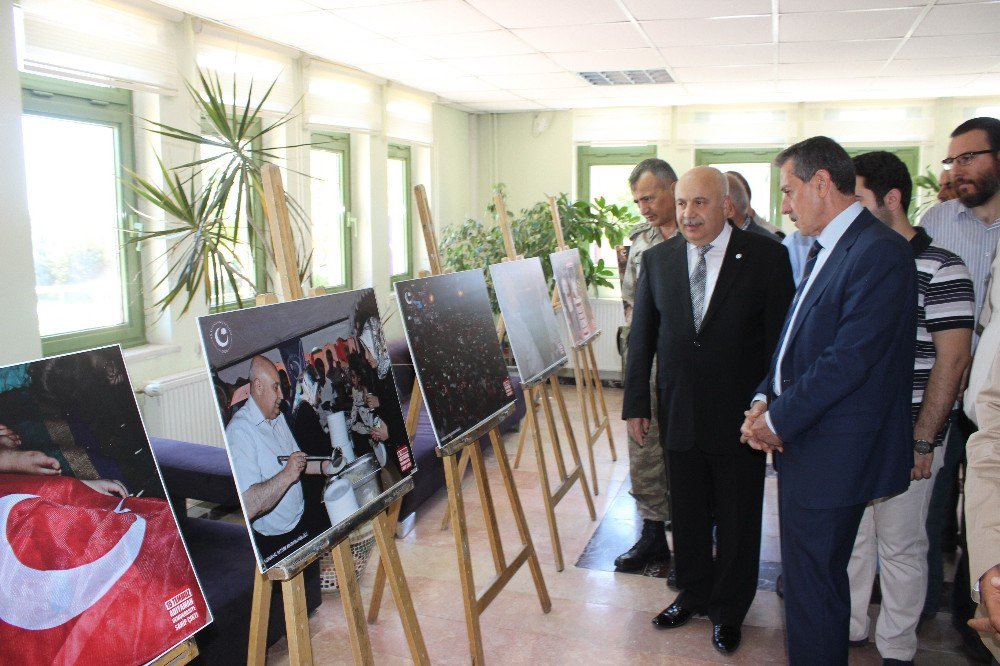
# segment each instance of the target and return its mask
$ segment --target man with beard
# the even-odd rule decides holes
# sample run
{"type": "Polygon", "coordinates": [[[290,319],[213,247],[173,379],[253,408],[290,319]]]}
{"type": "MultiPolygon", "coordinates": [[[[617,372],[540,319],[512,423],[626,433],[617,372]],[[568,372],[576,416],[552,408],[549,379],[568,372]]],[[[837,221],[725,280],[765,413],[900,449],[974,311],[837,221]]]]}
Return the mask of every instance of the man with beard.
{"type": "MultiPolygon", "coordinates": [[[[960,124],[951,134],[947,156],[941,163],[951,175],[957,198],[934,206],[922,217],[921,224],[938,245],[959,255],[968,267],[972,277],[975,299],[975,312],[977,323],[987,294],[987,282],[1000,234],[1000,119],[979,116],[960,124]]],[[[974,429],[970,421],[959,416],[958,428],[953,428],[947,439],[943,466],[936,479],[927,518],[929,571],[928,590],[922,615],[925,619],[934,616],[938,610],[942,580],[941,543],[943,526],[948,515],[953,514],[954,500],[949,501],[965,451],[965,441],[974,429]]],[[[968,592],[968,562],[964,555],[958,564],[953,602],[953,624],[962,635],[966,650],[984,658],[985,651],[976,635],[964,624],[973,611],[968,592]]],[[[979,335],[977,330],[973,336],[973,353],[978,345],[979,335]]]]}

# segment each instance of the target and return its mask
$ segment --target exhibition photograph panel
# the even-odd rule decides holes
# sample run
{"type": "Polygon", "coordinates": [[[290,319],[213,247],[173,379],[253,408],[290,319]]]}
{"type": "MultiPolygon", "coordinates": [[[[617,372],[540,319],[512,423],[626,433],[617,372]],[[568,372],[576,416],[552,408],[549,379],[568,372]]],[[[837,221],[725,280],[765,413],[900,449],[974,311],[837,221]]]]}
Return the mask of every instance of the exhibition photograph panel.
{"type": "Polygon", "coordinates": [[[0,578],[5,588],[0,598],[0,664],[144,664],[156,658],[209,624],[212,617],[180,532],[142,422],[120,347],[114,346],[48,358],[0,368],[0,578]]]}
{"type": "Polygon", "coordinates": [[[554,278],[562,305],[562,310],[573,339],[573,345],[579,348],[599,333],[589,299],[578,249],[571,248],[566,250],[550,254],[550,259],[554,278]]]}
{"type": "Polygon", "coordinates": [[[352,527],[360,512],[416,470],[396,390],[374,290],[362,289],[198,318],[203,345],[241,503],[262,573],[305,550],[307,546],[333,528],[352,527]]]}
{"type": "Polygon", "coordinates": [[[529,385],[547,377],[556,369],[567,362],[566,352],[559,333],[559,325],[554,312],[539,257],[490,265],[490,271],[499,306],[503,315],[507,333],[522,382],[529,385]]]}
{"type": "Polygon", "coordinates": [[[454,442],[504,410],[514,402],[514,388],[506,367],[498,339],[483,272],[479,270],[465,271],[397,282],[395,286],[404,328],[418,378],[439,447],[454,442]]]}

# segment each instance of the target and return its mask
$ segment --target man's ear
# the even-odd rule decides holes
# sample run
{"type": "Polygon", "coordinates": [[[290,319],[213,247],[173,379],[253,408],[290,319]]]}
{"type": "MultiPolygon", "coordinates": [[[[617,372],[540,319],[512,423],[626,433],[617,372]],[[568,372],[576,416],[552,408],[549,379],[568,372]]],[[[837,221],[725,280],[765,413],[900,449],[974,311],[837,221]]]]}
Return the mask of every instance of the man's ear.
{"type": "Polygon", "coordinates": [[[898,188],[894,188],[887,192],[884,198],[884,205],[891,211],[895,211],[899,209],[901,205],[901,193],[898,188]]]}
{"type": "Polygon", "coordinates": [[[742,220],[736,220],[736,208],[730,196],[727,195],[724,199],[724,213],[727,219],[733,220],[735,222],[742,222],[742,220]]]}
{"type": "Polygon", "coordinates": [[[825,197],[830,192],[832,185],[832,178],[830,172],[825,169],[818,169],[815,173],[813,177],[818,194],[822,197],[825,197]]]}

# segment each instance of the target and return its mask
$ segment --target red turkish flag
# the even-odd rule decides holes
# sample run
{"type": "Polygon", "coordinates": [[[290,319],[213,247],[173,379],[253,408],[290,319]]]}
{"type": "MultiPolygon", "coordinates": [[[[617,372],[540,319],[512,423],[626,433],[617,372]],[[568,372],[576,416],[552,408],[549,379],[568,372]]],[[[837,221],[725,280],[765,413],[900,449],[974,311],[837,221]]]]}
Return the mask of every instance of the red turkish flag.
{"type": "Polygon", "coordinates": [[[130,497],[124,500],[100,494],[74,478],[0,474],[0,617],[0,664],[145,664],[193,634],[211,619],[168,502],[162,499],[130,497]]]}

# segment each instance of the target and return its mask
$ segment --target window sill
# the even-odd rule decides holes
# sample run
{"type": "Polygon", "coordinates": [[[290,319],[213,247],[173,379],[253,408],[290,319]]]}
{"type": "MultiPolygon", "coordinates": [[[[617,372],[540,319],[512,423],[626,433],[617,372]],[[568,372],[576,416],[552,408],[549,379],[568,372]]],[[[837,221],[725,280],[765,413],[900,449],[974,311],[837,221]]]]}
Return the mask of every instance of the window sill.
{"type": "Polygon", "coordinates": [[[180,352],[183,348],[179,345],[150,344],[146,344],[122,350],[126,363],[138,362],[150,360],[160,357],[180,352]]]}

